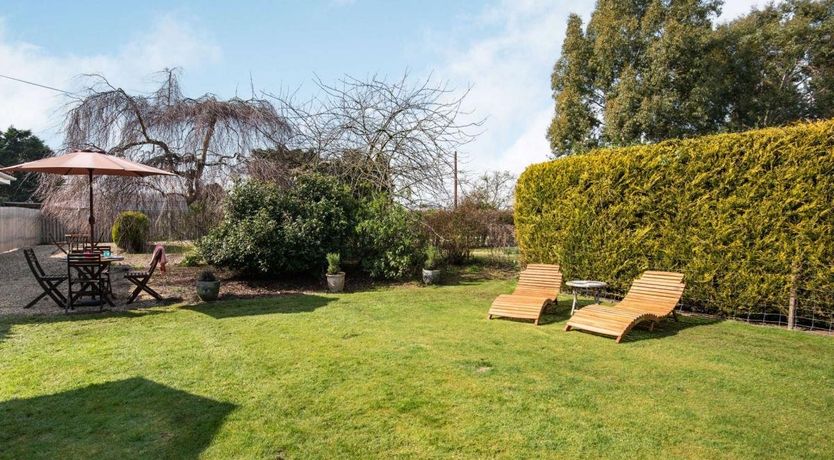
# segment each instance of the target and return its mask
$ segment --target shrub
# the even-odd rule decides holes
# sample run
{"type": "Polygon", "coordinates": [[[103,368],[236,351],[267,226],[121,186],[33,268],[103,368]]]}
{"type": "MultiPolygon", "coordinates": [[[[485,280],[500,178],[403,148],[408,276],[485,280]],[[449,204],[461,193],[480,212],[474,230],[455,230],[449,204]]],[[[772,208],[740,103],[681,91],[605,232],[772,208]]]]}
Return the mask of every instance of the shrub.
{"type": "Polygon", "coordinates": [[[203,257],[198,248],[192,247],[185,252],[181,261],[179,265],[185,267],[197,267],[205,264],[203,257]]]}
{"type": "Polygon", "coordinates": [[[340,262],[341,258],[339,253],[329,253],[326,255],[327,265],[327,274],[334,275],[340,273],[340,262]]]}
{"type": "Polygon", "coordinates": [[[561,264],[565,277],[603,279],[622,291],[645,269],[676,270],[686,274],[685,299],[712,309],[737,314],[761,306],[787,306],[792,275],[797,275],[798,298],[808,307],[831,310],[830,304],[812,305],[812,298],[829,299],[834,292],[834,205],[834,120],[793,126],[664,142],[660,144],[601,150],[530,166],[518,181],[515,219],[518,242],[525,261],[561,264]]]}
{"type": "Polygon", "coordinates": [[[122,211],[117,217],[111,229],[111,234],[113,242],[120,248],[128,252],[143,252],[149,236],[150,224],[150,220],[145,214],[135,211],[122,211]]]}
{"type": "Polygon", "coordinates": [[[253,274],[308,273],[320,273],[327,252],[340,252],[352,233],[353,225],[354,203],[348,189],[331,178],[316,174],[306,174],[297,177],[287,190],[275,184],[255,181],[238,184],[231,192],[226,203],[226,214],[223,222],[200,241],[199,248],[208,263],[218,266],[231,268],[253,274]]]}
{"type": "Polygon", "coordinates": [[[414,214],[384,195],[380,195],[375,198],[365,200],[359,211],[359,221],[356,227],[356,252],[360,256],[362,268],[373,278],[400,279],[414,274],[423,262],[422,241],[418,227],[419,223],[414,214]]]}
{"type": "Polygon", "coordinates": [[[427,237],[435,246],[439,247],[448,262],[454,264],[461,264],[470,260],[473,249],[484,245],[488,229],[488,223],[482,218],[486,215],[483,210],[465,203],[455,210],[431,210],[423,213],[423,220],[427,233],[427,237]]]}

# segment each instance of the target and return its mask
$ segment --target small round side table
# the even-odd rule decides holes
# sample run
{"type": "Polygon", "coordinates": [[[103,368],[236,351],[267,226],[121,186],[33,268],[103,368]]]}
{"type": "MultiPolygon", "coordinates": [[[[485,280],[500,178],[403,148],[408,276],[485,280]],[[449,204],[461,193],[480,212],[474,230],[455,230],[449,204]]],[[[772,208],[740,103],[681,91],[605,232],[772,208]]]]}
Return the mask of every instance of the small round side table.
{"type": "Polygon", "coordinates": [[[592,291],[594,294],[595,302],[599,304],[599,294],[601,289],[607,287],[607,283],[602,281],[590,280],[573,280],[565,282],[566,286],[571,287],[573,295],[573,301],[571,311],[571,316],[575,312],[578,294],[579,291],[592,291]]]}

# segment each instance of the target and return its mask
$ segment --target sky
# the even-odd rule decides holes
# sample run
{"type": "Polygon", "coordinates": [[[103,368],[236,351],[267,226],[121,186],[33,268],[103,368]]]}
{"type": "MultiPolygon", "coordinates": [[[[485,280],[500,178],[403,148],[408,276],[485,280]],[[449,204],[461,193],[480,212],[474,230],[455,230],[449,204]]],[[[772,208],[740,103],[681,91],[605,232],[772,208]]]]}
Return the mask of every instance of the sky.
{"type": "MultiPolygon", "coordinates": [[[[329,83],[345,75],[362,78],[376,75],[396,79],[406,72],[416,80],[430,75],[437,82],[444,82],[460,91],[470,90],[464,106],[472,113],[471,120],[486,119],[477,140],[461,148],[465,169],[475,173],[498,169],[519,173],[529,164],[547,160],[550,151],[544,134],[554,111],[549,81],[552,65],[558,57],[569,12],[588,20],[595,0],[400,0],[344,0],[199,2],[195,0],[93,1],[2,0],[0,11],[0,74],[73,92],[81,88],[82,74],[103,73],[114,85],[135,93],[153,90],[155,73],[167,67],[181,67],[185,94],[194,97],[208,92],[222,97],[249,96],[252,82],[256,90],[277,93],[295,92],[302,99],[315,94],[314,77],[329,83]]],[[[60,124],[69,99],[61,93],[0,78],[0,128],[30,129],[55,149],[61,146],[60,124]]],[[[728,21],[764,4],[764,0],[726,0],[720,21],[728,21]]]]}

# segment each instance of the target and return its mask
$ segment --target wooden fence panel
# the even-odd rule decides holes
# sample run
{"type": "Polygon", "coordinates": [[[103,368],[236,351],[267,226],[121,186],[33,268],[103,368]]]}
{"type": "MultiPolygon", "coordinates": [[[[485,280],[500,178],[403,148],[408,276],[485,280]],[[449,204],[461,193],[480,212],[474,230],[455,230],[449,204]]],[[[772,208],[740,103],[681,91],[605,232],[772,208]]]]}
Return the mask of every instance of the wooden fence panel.
{"type": "Polygon", "coordinates": [[[0,207],[0,252],[8,251],[17,248],[36,245],[41,243],[41,214],[39,210],[13,207],[0,207]]]}
{"type": "MultiPolygon", "coordinates": [[[[77,228],[69,228],[56,218],[42,215],[41,210],[16,207],[0,207],[0,253],[17,248],[42,244],[48,244],[64,240],[67,233],[88,233],[88,228],[85,222],[77,228]]],[[[203,236],[201,231],[195,227],[195,219],[184,210],[161,213],[157,210],[140,210],[150,217],[151,223],[149,241],[184,239],[195,239],[203,236]]],[[[111,228],[113,224],[113,219],[102,218],[96,224],[96,239],[101,242],[111,242],[111,228]]]]}

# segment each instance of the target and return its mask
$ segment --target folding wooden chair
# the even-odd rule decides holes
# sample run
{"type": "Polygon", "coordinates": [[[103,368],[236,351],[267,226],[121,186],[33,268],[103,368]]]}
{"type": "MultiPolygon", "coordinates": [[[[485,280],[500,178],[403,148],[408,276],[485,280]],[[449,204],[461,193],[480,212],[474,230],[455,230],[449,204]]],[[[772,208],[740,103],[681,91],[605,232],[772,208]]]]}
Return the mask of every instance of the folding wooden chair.
{"type": "Polygon", "coordinates": [[[68,278],[64,276],[50,276],[45,273],[36,256],[32,248],[24,248],[23,252],[28,265],[33,275],[43,291],[40,295],[23,308],[30,308],[40,301],[44,297],[48,296],[61,308],[66,308],[67,299],[58,288],[68,278]]]}
{"type": "MultiPolygon", "coordinates": [[[[104,245],[100,243],[84,243],[83,248],[85,253],[99,253],[103,259],[105,252],[110,253],[112,249],[110,245],[104,245]]],[[[108,293],[112,296],[113,294],[110,272],[110,265],[109,261],[103,264],[104,266],[102,273],[108,293]]]]}
{"type": "Polygon", "coordinates": [[[89,236],[87,235],[75,233],[69,233],[65,235],[67,247],[67,249],[65,252],[80,252],[84,250],[85,244],[89,243],[89,236]]]}
{"type": "Polygon", "coordinates": [[[124,277],[136,286],[127,303],[131,304],[143,290],[152,296],[157,300],[163,300],[160,294],[148,286],[148,282],[151,278],[162,256],[162,252],[158,250],[154,252],[148,271],[130,271],[124,277]]]}
{"type": "Polygon", "coordinates": [[[114,306],[107,293],[106,279],[103,275],[106,265],[101,262],[101,255],[97,253],[86,253],[70,252],[67,256],[67,263],[69,291],[67,309],[73,309],[77,306],[99,306],[100,310],[103,309],[104,303],[114,306]],[[83,301],[84,297],[90,300],[83,301]]]}

